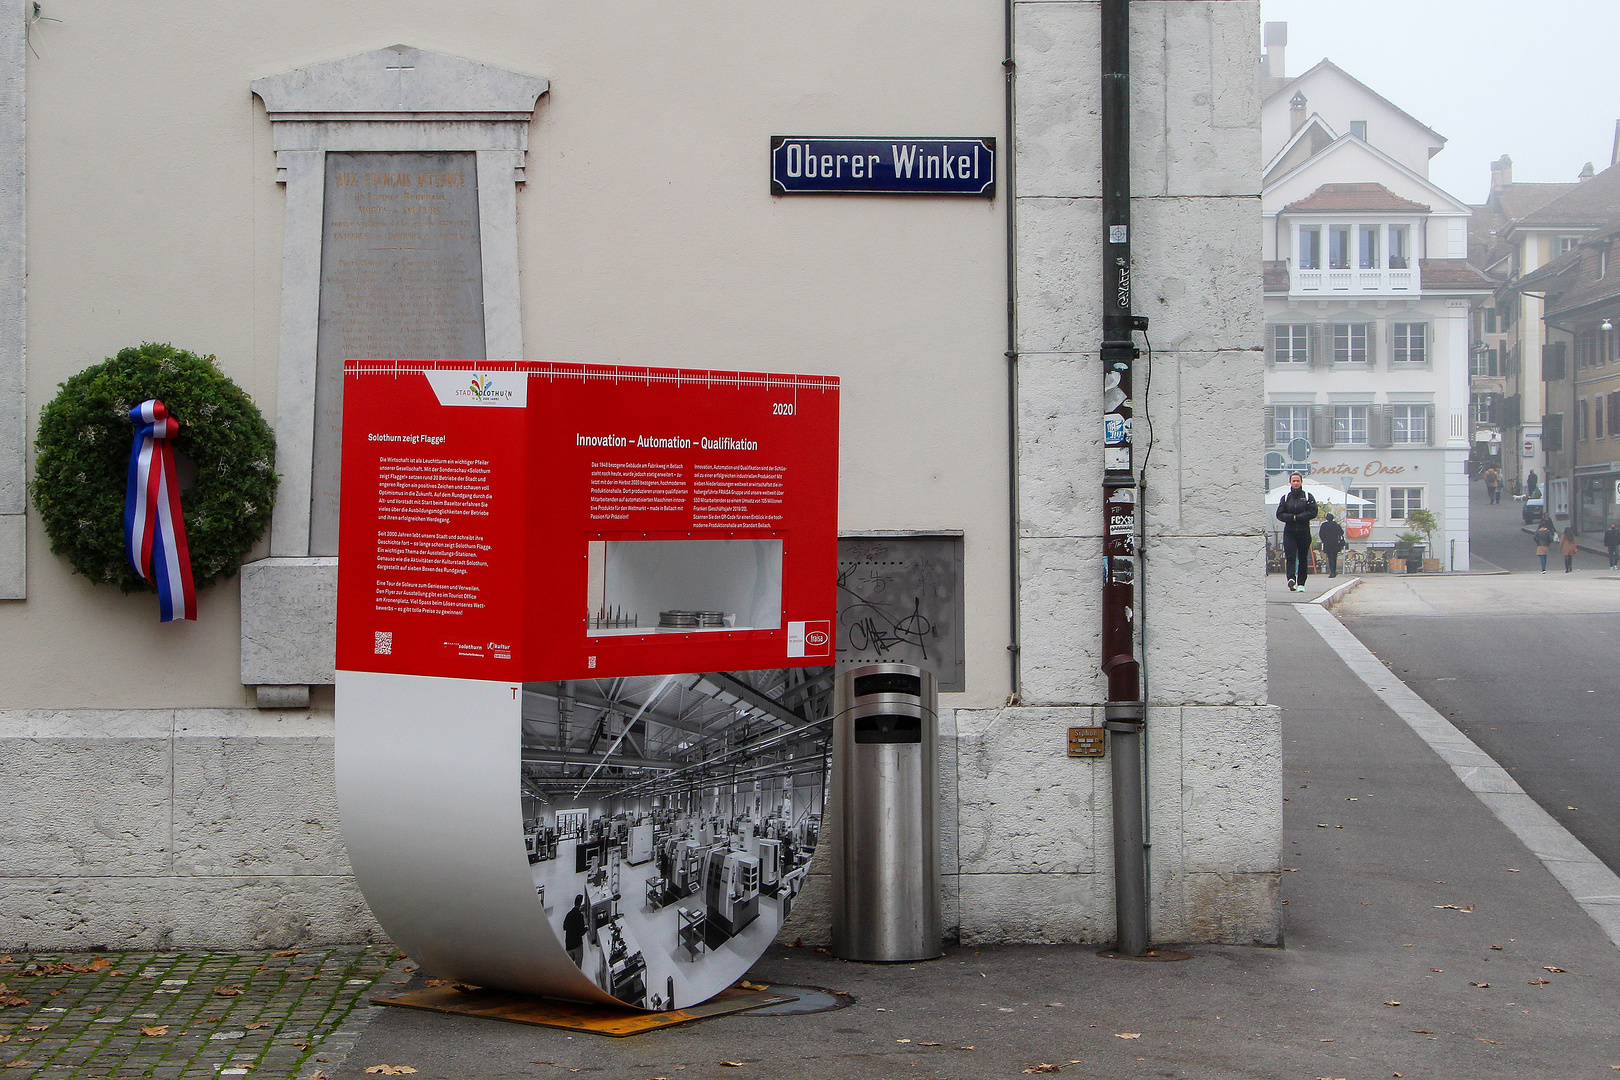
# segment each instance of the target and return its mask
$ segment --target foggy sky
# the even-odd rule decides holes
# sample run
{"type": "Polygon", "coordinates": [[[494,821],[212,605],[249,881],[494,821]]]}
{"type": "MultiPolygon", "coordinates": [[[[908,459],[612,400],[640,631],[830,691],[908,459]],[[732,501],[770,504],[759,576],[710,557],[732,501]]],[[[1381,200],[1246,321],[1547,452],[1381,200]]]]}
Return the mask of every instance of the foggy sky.
{"type": "Polygon", "coordinates": [[[1512,157],[1514,181],[1572,182],[1588,160],[1598,172],[1608,167],[1620,110],[1620,80],[1609,54],[1620,37],[1620,0],[1261,0],[1263,20],[1289,23],[1286,75],[1298,76],[1325,57],[1446,138],[1446,148],[1430,161],[1430,180],[1468,203],[1482,203],[1489,188],[1489,163],[1505,153],[1512,157]]]}

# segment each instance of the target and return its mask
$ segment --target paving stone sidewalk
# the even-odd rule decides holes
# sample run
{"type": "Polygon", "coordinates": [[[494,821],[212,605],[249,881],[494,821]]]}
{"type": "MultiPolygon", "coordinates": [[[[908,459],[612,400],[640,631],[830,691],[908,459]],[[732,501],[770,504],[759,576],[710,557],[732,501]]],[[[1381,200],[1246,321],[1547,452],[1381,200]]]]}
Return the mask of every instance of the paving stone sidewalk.
{"type": "Polygon", "coordinates": [[[405,963],[391,946],[353,946],[271,951],[98,952],[0,955],[0,1064],[3,1080],[113,1080],[143,1078],[163,1080],[241,1076],[261,1080],[304,1078],[319,1070],[330,1072],[341,1062],[374,1008],[364,998],[381,979],[405,979],[405,963]]]}

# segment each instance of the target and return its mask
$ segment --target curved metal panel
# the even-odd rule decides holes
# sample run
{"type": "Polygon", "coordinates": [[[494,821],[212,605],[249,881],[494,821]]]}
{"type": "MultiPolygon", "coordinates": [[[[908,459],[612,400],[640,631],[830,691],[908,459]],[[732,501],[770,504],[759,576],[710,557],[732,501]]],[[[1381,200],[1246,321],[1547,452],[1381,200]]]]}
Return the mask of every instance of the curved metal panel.
{"type": "Polygon", "coordinates": [[[336,776],[344,837],[358,883],[379,923],[407,953],[437,977],[531,993],[607,1003],[615,1000],[580,973],[550,928],[526,863],[520,797],[521,691],[517,684],[339,670],[336,687],[336,776]]]}

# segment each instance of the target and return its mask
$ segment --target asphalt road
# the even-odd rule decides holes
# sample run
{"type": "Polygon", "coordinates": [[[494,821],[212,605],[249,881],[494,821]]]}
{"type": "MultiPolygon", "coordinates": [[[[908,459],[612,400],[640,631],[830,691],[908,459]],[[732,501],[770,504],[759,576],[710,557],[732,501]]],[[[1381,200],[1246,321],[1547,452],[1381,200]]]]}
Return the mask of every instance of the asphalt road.
{"type": "Polygon", "coordinates": [[[1620,572],[1608,571],[1604,557],[1581,552],[1573,574],[1565,574],[1559,557],[1549,557],[1549,572],[1542,576],[1528,536],[1522,533],[1517,504],[1487,505],[1476,484],[1472,551],[1510,573],[1496,576],[1369,577],[1338,611],[1345,624],[1407,684],[1509,770],[1531,796],[1610,867],[1620,873],[1620,605],[1620,572]]]}

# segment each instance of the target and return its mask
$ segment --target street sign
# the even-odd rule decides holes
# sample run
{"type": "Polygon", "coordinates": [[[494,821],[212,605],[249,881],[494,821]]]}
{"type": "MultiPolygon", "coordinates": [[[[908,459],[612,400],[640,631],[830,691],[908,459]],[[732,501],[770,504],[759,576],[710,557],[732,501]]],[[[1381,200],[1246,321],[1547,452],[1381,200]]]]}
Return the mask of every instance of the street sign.
{"type": "Polygon", "coordinates": [[[996,171],[996,140],[992,138],[928,139],[886,138],[824,138],[773,136],[771,140],[771,190],[774,195],[819,194],[894,194],[994,196],[996,171]]]}

